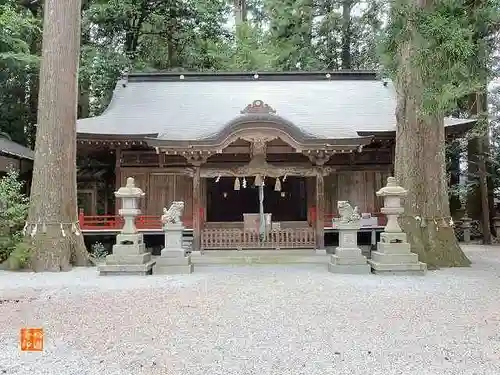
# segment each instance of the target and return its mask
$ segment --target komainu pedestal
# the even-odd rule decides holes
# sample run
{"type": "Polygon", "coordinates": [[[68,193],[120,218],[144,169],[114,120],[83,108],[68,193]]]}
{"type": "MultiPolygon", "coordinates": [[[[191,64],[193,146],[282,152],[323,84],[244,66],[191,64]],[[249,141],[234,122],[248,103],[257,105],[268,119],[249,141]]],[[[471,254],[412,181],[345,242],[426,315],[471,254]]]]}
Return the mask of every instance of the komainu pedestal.
{"type": "Polygon", "coordinates": [[[183,242],[182,238],[184,227],[180,219],[184,206],[184,202],[173,202],[169,210],[164,209],[164,214],[162,217],[163,229],[165,233],[165,247],[162,249],[160,257],[156,259],[156,263],[153,267],[153,274],[191,274],[194,270],[194,266],[191,261],[191,257],[182,246],[183,242]]]}
{"type": "Polygon", "coordinates": [[[339,232],[339,245],[336,249],[334,255],[331,255],[328,270],[333,273],[364,274],[369,274],[371,270],[370,266],[367,262],[366,257],[362,255],[362,251],[357,244],[357,234],[360,227],[360,216],[357,208],[353,209],[347,201],[338,201],[338,208],[341,218],[337,221],[336,226],[339,232]]]}
{"type": "Polygon", "coordinates": [[[126,186],[119,189],[115,194],[116,197],[122,199],[122,209],[119,210],[119,214],[124,218],[124,225],[120,234],[117,235],[116,243],[113,247],[113,253],[107,256],[105,264],[99,265],[98,269],[100,275],[143,275],[151,274],[151,270],[154,262],[151,257],[151,253],[146,250],[142,234],[138,232],[135,226],[135,217],[141,212],[138,208],[138,199],[145,195],[141,189],[136,187],[133,178],[128,178],[126,186]]]}
{"type": "Polygon", "coordinates": [[[410,244],[407,241],[407,237],[399,225],[397,219],[405,211],[401,204],[401,198],[406,197],[407,191],[398,185],[394,177],[389,177],[386,187],[384,187],[377,192],[376,195],[384,197],[384,206],[380,211],[388,216],[387,224],[380,236],[380,241],[377,245],[377,251],[372,252],[370,263],[373,273],[380,274],[416,274],[421,275],[426,273],[427,267],[425,263],[419,262],[417,254],[411,252],[410,244]]]}

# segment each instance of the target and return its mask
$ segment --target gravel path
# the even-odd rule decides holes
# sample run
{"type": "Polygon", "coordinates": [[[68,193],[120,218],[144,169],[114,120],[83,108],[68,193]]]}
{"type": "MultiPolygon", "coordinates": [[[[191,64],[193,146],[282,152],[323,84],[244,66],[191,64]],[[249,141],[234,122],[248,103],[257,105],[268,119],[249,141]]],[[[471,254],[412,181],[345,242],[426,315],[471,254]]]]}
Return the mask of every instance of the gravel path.
{"type": "Polygon", "coordinates": [[[358,374],[375,375],[409,374],[422,375],[461,374],[500,375],[500,247],[469,246],[465,249],[475,264],[470,269],[450,269],[430,272],[424,277],[333,275],[321,266],[261,266],[210,268],[200,269],[190,276],[97,277],[95,269],[76,269],[66,274],[0,273],[0,374],[107,375],[205,374],[210,375],[358,374]],[[19,330],[23,326],[45,327],[45,351],[41,353],[21,353],[18,348],[19,330]]]}

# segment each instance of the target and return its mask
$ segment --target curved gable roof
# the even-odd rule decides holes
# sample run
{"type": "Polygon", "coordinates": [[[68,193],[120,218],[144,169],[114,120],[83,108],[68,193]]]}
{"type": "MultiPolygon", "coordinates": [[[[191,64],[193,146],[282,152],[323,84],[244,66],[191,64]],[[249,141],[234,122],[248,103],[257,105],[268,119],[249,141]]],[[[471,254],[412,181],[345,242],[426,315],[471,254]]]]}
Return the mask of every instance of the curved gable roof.
{"type": "Polygon", "coordinates": [[[241,111],[256,100],[260,100],[272,107],[281,121],[297,129],[296,133],[306,137],[327,139],[356,138],[359,133],[394,131],[396,126],[395,111],[396,102],[394,89],[391,83],[379,80],[374,72],[344,72],[326,73],[261,73],[256,77],[252,74],[217,73],[209,74],[196,73],[132,74],[125,80],[118,82],[111,103],[101,116],[78,120],[78,132],[87,134],[130,135],[158,134],[159,139],[181,141],[209,139],[223,132],[232,124],[241,122],[241,111]]]}

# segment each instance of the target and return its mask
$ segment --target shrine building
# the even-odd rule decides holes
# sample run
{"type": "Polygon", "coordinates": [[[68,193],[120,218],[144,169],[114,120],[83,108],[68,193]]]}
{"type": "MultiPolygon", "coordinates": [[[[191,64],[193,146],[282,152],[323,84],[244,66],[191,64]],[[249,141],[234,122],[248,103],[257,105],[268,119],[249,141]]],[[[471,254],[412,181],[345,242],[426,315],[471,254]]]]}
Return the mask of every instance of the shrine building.
{"type": "MultiPolygon", "coordinates": [[[[396,99],[393,85],[369,71],[341,71],[337,72],[237,73],[137,73],[125,75],[117,84],[110,104],[100,116],[78,120],[78,196],[80,211],[80,224],[84,233],[118,230],[121,223],[113,193],[131,176],[146,194],[141,203],[142,216],[137,218],[137,227],[146,232],[161,233],[160,217],[164,208],[176,201],[185,201],[183,223],[193,236],[193,250],[271,248],[324,248],[325,232],[332,228],[331,219],[335,216],[337,200],[348,200],[354,206],[358,206],[373,228],[382,226],[384,218],[379,213],[382,202],[375,194],[393,172],[396,119],[395,115],[396,99]],[[258,228],[262,210],[266,221],[264,238],[258,228]]],[[[446,137],[462,136],[472,125],[474,120],[445,118],[446,137]]]]}

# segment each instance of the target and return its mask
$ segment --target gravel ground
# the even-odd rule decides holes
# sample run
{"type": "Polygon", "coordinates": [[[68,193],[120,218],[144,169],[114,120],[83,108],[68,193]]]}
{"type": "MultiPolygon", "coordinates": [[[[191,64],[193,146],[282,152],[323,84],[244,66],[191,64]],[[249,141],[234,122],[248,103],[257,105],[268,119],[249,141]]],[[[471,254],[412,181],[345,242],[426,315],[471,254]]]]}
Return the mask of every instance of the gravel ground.
{"type": "Polygon", "coordinates": [[[66,274],[0,273],[0,374],[107,375],[203,374],[210,375],[357,374],[378,375],[407,374],[424,375],[457,374],[500,375],[500,247],[469,246],[465,250],[474,262],[473,268],[433,271],[424,277],[332,275],[322,266],[275,266],[215,267],[200,269],[188,276],[98,277],[95,269],[76,269],[66,274]],[[21,353],[18,347],[19,329],[26,326],[45,328],[45,349],[43,353],[21,353]]]}

